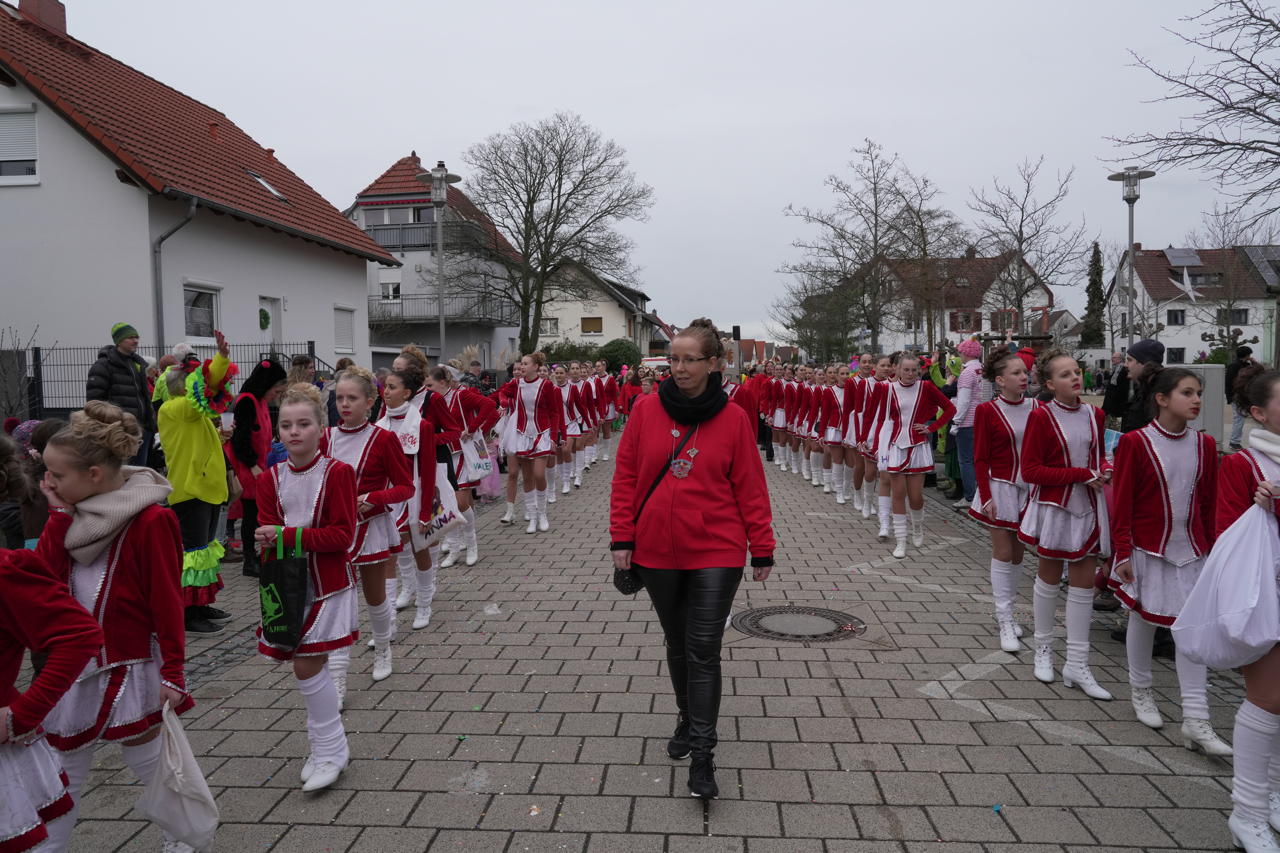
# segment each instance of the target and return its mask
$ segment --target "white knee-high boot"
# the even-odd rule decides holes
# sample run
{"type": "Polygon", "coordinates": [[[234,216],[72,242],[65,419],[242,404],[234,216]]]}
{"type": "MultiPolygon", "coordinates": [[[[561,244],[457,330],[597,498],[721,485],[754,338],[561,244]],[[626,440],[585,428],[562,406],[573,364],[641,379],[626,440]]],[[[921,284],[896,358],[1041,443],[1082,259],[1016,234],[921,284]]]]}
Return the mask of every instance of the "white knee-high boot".
{"type": "Polygon", "coordinates": [[[842,463],[833,463],[831,474],[831,479],[835,491],[837,504],[842,505],[846,503],[846,475],[847,467],[842,463]]]}
{"type": "Polygon", "coordinates": [[[1270,816],[1270,792],[1269,769],[1274,757],[1280,735],[1280,715],[1270,713],[1245,699],[1236,715],[1233,739],[1235,751],[1232,796],[1234,807],[1229,824],[1236,839],[1254,840],[1249,835],[1250,826],[1262,828],[1257,834],[1269,833],[1267,826],[1270,816]]]}
{"type": "Polygon", "coordinates": [[[895,547],[892,553],[894,557],[901,558],[905,556],[907,544],[908,520],[908,516],[904,514],[892,514],[892,522],[893,530],[896,542],[895,547]]]}
{"type": "Polygon", "coordinates": [[[1062,672],[1064,686],[1071,687],[1078,684],[1087,695],[1095,699],[1106,701],[1112,698],[1110,693],[1097,684],[1089,668],[1090,639],[1089,632],[1092,616],[1093,590],[1089,588],[1068,587],[1066,610],[1067,645],[1067,660],[1062,672]]]}
{"type": "Polygon", "coordinates": [[[1048,683],[1054,681],[1054,672],[1052,652],[1052,638],[1059,592],[1057,586],[1046,583],[1037,575],[1034,583],[1033,602],[1035,647],[1034,670],[1035,677],[1043,682],[1048,683]]]}
{"type": "Polygon", "coordinates": [[[888,537],[890,518],[892,514],[892,500],[890,496],[880,496],[878,499],[878,517],[880,524],[880,528],[879,535],[883,541],[888,537]]]}

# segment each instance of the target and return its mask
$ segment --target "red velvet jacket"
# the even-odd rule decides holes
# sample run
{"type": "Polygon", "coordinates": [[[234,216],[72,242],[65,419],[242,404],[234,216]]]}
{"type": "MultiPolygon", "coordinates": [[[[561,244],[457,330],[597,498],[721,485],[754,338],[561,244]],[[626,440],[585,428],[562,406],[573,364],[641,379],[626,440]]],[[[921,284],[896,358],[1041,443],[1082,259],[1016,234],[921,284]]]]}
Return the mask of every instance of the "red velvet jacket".
{"type": "Polygon", "coordinates": [[[858,413],[857,443],[862,444],[870,442],[871,449],[876,450],[873,446],[880,428],[888,414],[889,384],[894,380],[872,381],[866,387],[863,405],[858,413]]]}
{"type": "Polygon", "coordinates": [[[80,605],[34,552],[0,550],[0,707],[8,707],[11,713],[8,735],[20,737],[35,730],[83,671],[86,664],[103,645],[102,628],[80,605]],[[23,693],[15,687],[26,649],[48,653],[45,663],[23,693]]]}
{"type": "Polygon", "coordinates": [[[617,409],[618,401],[618,386],[615,378],[610,373],[603,376],[597,374],[595,378],[595,388],[597,392],[599,412],[602,419],[606,416],[608,404],[613,403],[617,409]]]}
{"type": "MultiPolygon", "coordinates": [[[[1251,506],[1259,483],[1264,480],[1274,481],[1275,477],[1262,475],[1268,468],[1260,469],[1252,450],[1244,450],[1223,457],[1219,465],[1214,526],[1214,539],[1219,536],[1251,506]]],[[[1276,514],[1280,518],[1280,500],[1275,503],[1276,514]]]]}
{"type": "MultiPolygon", "coordinates": [[[[110,546],[106,572],[93,615],[102,627],[105,642],[96,659],[100,669],[152,659],[152,635],[159,645],[161,678],[166,684],[185,693],[185,629],[182,596],[179,586],[183,549],[176,515],[167,508],[155,504],[141,511],[122,530],[110,546]]],[[[65,546],[65,538],[71,524],[71,515],[52,511],[36,550],[63,584],[68,584],[73,561],[65,546]]]]}
{"type": "MultiPolygon", "coordinates": [[[[541,383],[535,398],[533,429],[540,433],[549,432],[553,441],[564,434],[563,409],[560,398],[554,383],[546,379],[535,379],[534,382],[541,383]]],[[[524,433],[528,427],[527,420],[528,416],[521,402],[519,389],[515,393],[515,410],[518,429],[524,433]]]]}
{"type": "Polygon", "coordinates": [[[473,388],[462,386],[452,391],[445,403],[448,411],[458,428],[456,435],[446,442],[452,452],[461,452],[461,434],[486,435],[496,424],[499,416],[496,403],[473,388]]]}
{"type": "MultiPolygon", "coordinates": [[[[366,495],[366,501],[375,508],[360,516],[361,523],[384,512],[391,506],[409,500],[414,490],[412,469],[394,433],[369,423],[365,428],[374,432],[365,445],[363,457],[355,464],[356,478],[355,495],[366,495]]],[[[330,435],[336,432],[357,432],[338,425],[329,428],[321,435],[320,452],[332,457],[330,435]]],[[[424,448],[434,460],[434,436],[424,448]]]]}
{"type": "MultiPolygon", "coordinates": [[[[318,601],[355,585],[355,576],[350,563],[349,550],[354,539],[356,526],[356,488],[355,473],[348,464],[319,455],[303,469],[293,469],[292,463],[285,461],[265,472],[258,478],[259,500],[259,524],[265,526],[286,524],[278,492],[281,472],[286,465],[297,474],[322,464],[328,465],[319,493],[313,525],[301,529],[303,550],[307,553],[315,597],[318,601]]],[[[287,548],[296,542],[296,527],[285,526],[281,534],[287,548]]],[[[274,559],[275,547],[263,549],[263,560],[274,559]]],[[[420,449],[418,456],[421,461],[426,455],[420,449]]],[[[434,483],[434,465],[430,482],[434,483]]]]}
{"type": "Polygon", "coordinates": [[[1089,468],[1069,467],[1067,448],[1054,418],[1048,409],[1057,402],[1051,401],[1038,408],[1029,415],[1022,448],[1021,470],[1024,481],[1037,487],[1035,500],[1065,507],[1072,486],[1077,483],[1086,483],[1094,479],[1096,475],[1110,468],[1104,455],[1105,416],[1102,410],[1085,403],[1094,417],[1096,439],[1093,444],[1089,468]]]}
{"type": "MultiPolygon", "coordinates": [[[[1108,503],[1113,509],[1110,526],[1113,554],[1116,565],[1129,559],[1135,548],[1157,556],[1163,556],[1172,532],[1172,513],[1169,503],[1169,489],[1160,466],[1156,461],[1147,430],[1161,428],[1153,422],[1146,427],[1121,436],[1115,454],[1114,500],[1108,503]]],[[[1194,455],[1197,468],[1188,522],[1188,534],[1194,553],[1201,557],[1208,553],[1215,538],[1215,530],[1218,469],[1216,443],[1208,434],[1189,429],[1178,441],[1188,445],[1178,452],[1194,455]]]]}
{"type": "Polygon", "coordinates": [[[788,381],[784,379],[781,397],[787,426],[795,426],[797,419],[797,413],[799,402],[799,386],[794,380],[788,381]]]}
{"type": "Polygon", "coordinates": [[[729,383],[724,386],[731,403],[740,407],[747,413],[753,427],[754,428],[759,418],[759,406],[753,389],[744,384],[729,383]]]}
{"type": "Polygon", "coordinates": [[[636,520],[636,511],[658,474],[668,466],[671,452],[686,429],[669,417],[656,393],[640,398],[619,443],[611,492],[611,537],[613,550],[633,549],[633,563],[650,568],[685,569],[744,566],[749,548],[752,566],[772,565],[775,544],[768,488],[756,446],[753,421],[737,406],[727,405],[712,418],[700,424],[680,455],[688,461],[690,448],[697,450],[686,478],[679,478],[667,471],[636,520]]]}
{"type": "Polygon", "coordinates": [[[579,406],[584,415],[583,427],[588,429],[596,426],[601,421],[601,413],[596,396],[594,383],[587,379],[582,379],[574,386],[580,397],[579,406]]]}
{"type": "MultiPolygon", "coordinates": [[[[992,499],[991,484],[992,479],[1011,483],[1018,482],[1021,472],[1021,460],[1016,451],[1016,438],[1011,425],[998,408],[1001,404],[997,399],[980,404],[975,411],[974,434],[974,466],[977,491],[980,499],[979,505],[984,506],[992,499]]],[[[1032,397],[1024,397],[1021,405],[1038,408],[1040,403],[1032,397]]]]}
{"type": "Polygon", "coordinates": [[[862,418],[862,411],[866,404],[870,380],[857,376],[852,376],[846,379],[842,392],[843,396],[843,431],[847,436],[853,427],[855,442],[857,439],[857,430],[862,418]]]}

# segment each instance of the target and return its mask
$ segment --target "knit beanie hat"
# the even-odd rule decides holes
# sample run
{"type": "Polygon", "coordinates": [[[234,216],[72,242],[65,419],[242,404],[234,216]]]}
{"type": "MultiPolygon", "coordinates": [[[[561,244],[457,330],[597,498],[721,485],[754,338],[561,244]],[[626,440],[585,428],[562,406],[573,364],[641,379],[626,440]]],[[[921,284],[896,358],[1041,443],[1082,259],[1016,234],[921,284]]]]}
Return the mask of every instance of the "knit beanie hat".
{"type": "Polygon", "coordinates": [[[140,337],[135,327],[127,323],[116,323],[111,327],[111,332],[113,343],[117,345],[125,339],[132,337],[140,337]]]}
{"type": "Polygon", "coordinates": [[[1147,339],[1136,341],[1129,349],[1127,353],[1140,363],[1147,363],[1162,364],[1166,347],[1158,341],[1147,339]]]}
{"type": "Polygon", "coordinates": [[[974,359],[981,358],[982,354],[982,348],[981,343],[973,339],[969,339],[961,342],[957,347],[958,352],[964,359],[974,359]]]}

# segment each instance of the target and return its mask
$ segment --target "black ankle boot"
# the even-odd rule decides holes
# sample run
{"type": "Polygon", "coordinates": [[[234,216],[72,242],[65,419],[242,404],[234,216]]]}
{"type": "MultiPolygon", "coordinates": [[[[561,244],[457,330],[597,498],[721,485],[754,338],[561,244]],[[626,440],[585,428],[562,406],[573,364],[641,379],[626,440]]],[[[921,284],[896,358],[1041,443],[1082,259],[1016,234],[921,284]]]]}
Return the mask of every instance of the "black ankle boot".
{"type": "Polygon", "coordinates": [[[678,719],[678,724],[667,746],[667,753],[672,760],[681,760],[690,756],[691,748],[689,741],[689,720],[685,712],[680,712],[678,719]]]}
{"type": "Polygon", "coordinates": [[[692,758],[689,775],[688,786],[692,796],[704,799],[718,799],[718,787],[714,776],[715,768],[711,754],[700,754],[692,758]]]}

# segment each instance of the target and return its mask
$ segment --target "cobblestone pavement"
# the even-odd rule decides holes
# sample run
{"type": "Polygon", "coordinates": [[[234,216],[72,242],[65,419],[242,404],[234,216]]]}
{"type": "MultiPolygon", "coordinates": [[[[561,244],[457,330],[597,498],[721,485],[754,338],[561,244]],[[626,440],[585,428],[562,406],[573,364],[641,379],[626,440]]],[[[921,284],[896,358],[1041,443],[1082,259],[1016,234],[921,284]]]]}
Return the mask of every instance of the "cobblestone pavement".
{"type": "MultiPolygon", "coordinates": [[[[443,572],[433,622],[425,631],[409,631],[410,611],[401,613],[395,675],[375,686],[368,678],[372,650],[357,646],[345,716],[354,761],[334,789],[303,797],[296,777],[307,748],[301,699],[289,670],[254,655],[255,589],[230,565],[222,605],[238,615],[224,635],[189,641],[190,676],[199,705],[185,720],[191,740],[222,810],[219,852],[474,851],[845,853],[1225,849],[1230,765],[1186,751],[1179,741],[1176,681],[1170,661],[1156,660],[1156,686],[1168,722],[1161,732],[1134,721],[1126,684],[1123,646],[1109,639],[1112,615],[1094,623],[1094,672],[1118,699],[1104,704],[1031,678],[1030,653],[1002,654],[991,624],[986,535],[929,492],[927,547],[894,561],[871,525],[799,479],[767,465],[779,538],[778,567],[767,584],[744,581],[734,611],[769,605],[815,605],[845,611],[867,622],[867,633],[841,642],[805,645],[726,634],[724,697],[717,757],[722,798],[706,807],[686,795],[687,762],[668,761],[664,747],[674,721],[660,631],[646,601],[619,597],[608,581],[606,510],[610,463],[600,463],[580,490],[552,506],[552,534],[531,536],[498,524],[496,506],[481,511],[481,563],[443,572]]],[[[77,828],[75,850],[158,851],[158,834],[130,811],[140,791],[114,749],[103,749],[77,828]]],[[[1240,681],[1228,674],[1210,680],[1214,724],[1228,738],[1240,681]]],[[[1029,578],[1018,605],[1026,626],[1029,578]]]]}

